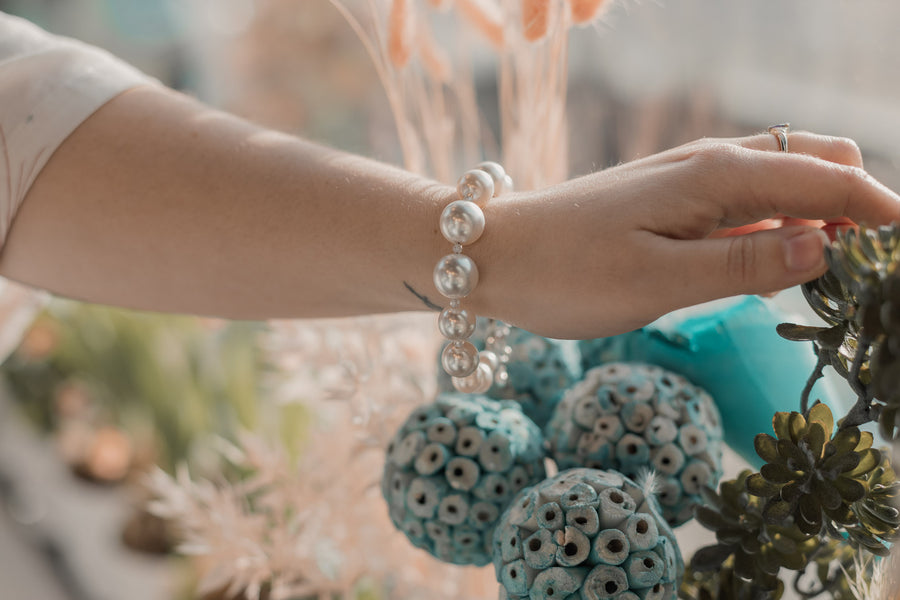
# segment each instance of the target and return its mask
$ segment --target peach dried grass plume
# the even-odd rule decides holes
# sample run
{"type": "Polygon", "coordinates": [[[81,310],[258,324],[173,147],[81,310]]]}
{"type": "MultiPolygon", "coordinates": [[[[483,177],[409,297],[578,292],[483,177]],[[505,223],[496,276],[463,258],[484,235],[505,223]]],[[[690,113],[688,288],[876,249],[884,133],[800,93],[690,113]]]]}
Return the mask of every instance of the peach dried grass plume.
{"type": "Polygon", "coordinates": [[[390,10],[388,25],[388,52],[391,62],[395,67],[402,68],[409,62],[412,53],[414,33],[412,8],[411,4],[412,0],[394,0],[390,10]]]}
{"type": "Polygon", "coordinates": [[[548,34],[550,14],[550,0],[522,0],[522,20],[523,34],[525,39],[530,42],[534,42],[544,38],[548,34]]]}
{"type": "Polygon", "coordinates": [[[587,24],[598,18],[603,8],[608,4],[607,0],[568,0],[573,23],[579,25],[587,24]]]}

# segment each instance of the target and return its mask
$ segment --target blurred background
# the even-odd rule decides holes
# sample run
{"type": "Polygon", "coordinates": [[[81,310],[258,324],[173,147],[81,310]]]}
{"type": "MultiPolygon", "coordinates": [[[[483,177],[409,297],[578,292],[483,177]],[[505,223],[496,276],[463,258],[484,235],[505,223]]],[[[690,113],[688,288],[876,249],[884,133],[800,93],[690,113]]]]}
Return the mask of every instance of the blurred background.
{"type": "MultiPolygon", "coordinates": [[[[171,473],[185,459],[200,472],[222,468],[208,451],[211,436],[234,439],[239,431],[278,422],[286,445],[303,432],[306,415],[271,399],[271,377],[281,366],[263,346],[267,325],[136,313],[54,299],[40,312],[20,347],[2,366],[6,385],[0,411],[0,597],[57,600],[143,599],[156,600],[196,597],[192,564],[170,557],[172,541],[163,524],[141,509],[147,496],[142,477],[156,465],[171,473]]],[[[703,137],[747,135],[788,120],[797,128],[851,137],[859,142],[869,172],[894,189],[900,189],[900,53],[896,50],[900,5],[888,0],[793,0],[673,0],[656,2],[621,1],[610,5],[603,20],[572,30],[569,49],[569,173],[576,176],[703,137]]],[[[346,21],[328,0],[0,0],[0,10],[28,18],[49,30],[103,47],[171,86],[254,121],[336,147],[400,164],[402,158],[390,107],[369,56],[346,21]]],[[[476,56],[473,66],[474,91],[488,127],[498,130],[496,65],[488,57],[476,56]]]]}

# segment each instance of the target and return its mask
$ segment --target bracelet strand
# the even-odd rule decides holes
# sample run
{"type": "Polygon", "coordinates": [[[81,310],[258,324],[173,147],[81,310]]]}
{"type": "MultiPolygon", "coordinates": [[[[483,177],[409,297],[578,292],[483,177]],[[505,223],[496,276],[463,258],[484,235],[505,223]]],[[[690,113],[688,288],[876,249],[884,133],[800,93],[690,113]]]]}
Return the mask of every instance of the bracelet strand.
{"type": "Polygon", "coordinates": [[[441,363],[445,371],[451,376],[454,387],[462,393],[484,393],[496,382],[502,385],[506,383],[507,377],[505,366],[509,352],[504,340],[509,330],[504,325],[491,322],[488,347],[480,352],[469,340],[475,329],[476,317],[468,310],[461,307],[461,300],[471,294],[477,285],[479,277],[478,269],[473,260],[463,253],[463,247],[473,243],[481,237],[485,227],[485,217],[481,207],[492,198],[512,189],[513,181],[500,165],[494,162],[484,162],[461,176],[457,183],[458,199],[447,205],[440,216],[440,229],[444,237],[453,244],[452,252],[439,260],[433,272],[434,284],[438,291],[449,300],[449,305],[440,314],[438,321],[439,332],[449,341],[441,353],[441,363]]]}

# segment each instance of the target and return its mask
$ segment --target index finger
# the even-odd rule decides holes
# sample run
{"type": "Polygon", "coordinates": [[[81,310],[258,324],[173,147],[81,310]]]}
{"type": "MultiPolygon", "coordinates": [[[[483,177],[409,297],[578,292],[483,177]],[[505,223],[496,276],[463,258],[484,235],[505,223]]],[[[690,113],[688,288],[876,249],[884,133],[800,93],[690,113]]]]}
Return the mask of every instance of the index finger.
{"type": "Polygon", "coordinates": [[[876,180],[861,168],[832,162],[808,155],[770,152],[728,145],[697,153],[708,155],[702,158],[713,162],[707,168],[722,180],[715,182],[716,194],[714,200],[721,211],[721,226],[738,227],[781,215],[794,218],[832,221],[842,218],[848,218],[859,225],[876,226],[900,220],[900,196],[876,180]]]}

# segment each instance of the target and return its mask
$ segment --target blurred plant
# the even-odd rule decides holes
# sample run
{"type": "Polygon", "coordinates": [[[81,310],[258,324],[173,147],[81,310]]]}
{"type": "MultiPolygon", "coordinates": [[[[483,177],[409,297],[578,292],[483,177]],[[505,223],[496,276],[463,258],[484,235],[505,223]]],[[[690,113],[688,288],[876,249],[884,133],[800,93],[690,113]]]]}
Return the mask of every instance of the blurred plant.
{"type": "Polygon", "coordinates": [[[442,181],[451,183],[462,170],[456,162],[469,166],[481,161],[483,152],[501,157],[505,170],[526,190],[564,180],[568,171],[566,105],[568,32],[571,26],[592,24],[609,4],[608,0],[430,0],[426,3],[409,0],[366,0],[366,26],[343,0],[331,0],[360,38],[373,62],[391,105],[407,169],[418,172],[429,172],[442,181]],[[477,50],[485,46],[496,51],[498,58],[497,90],[502,144],[497,142],[482,124],[476,98],[477,50]],[[452,47],[453,58],[443,48],[452,47]]]}
{"type": "Polygon", "coordinates": [[[412,410],[435,392],[435,367],[433,359],[439,340],[431,315],[392,315],[349,319],[273,322],[262,343],[267,362],[273,366],[262,384],[281,410],[298,409],[313,418],[286,430],[281,418],[260,422],[257,435],[241,434],[237,445],[218,442],[217,454],[229,460],[231,477],[214,481],[191,479],[183,468],[174,479],[160,472],[154,475],[155,501],[149,506],[156,515],[172,520],[182,533],[181,552],[202,557],[205,570],[200,591],[225,590],[224,597],[243,597],[249,600],[299,598],[351,598],[368,594],[380,598],[458,598],[476,600],[496,597],[496,586],[491,573],[441,564],[412,547],[391,523],[380,496],[380,479],[385,460],[384,449],[396,428],[412,410]],[[274,430],[282,436],[267,435],[274,430]]]}
{"type": "Polygon", "coordinates": [[[764,513],[765,503],[762,498],[747,493],[747,484],[752,472],[745,470],[735,479],[721,482],[719,495],[709,488],[704,488],[703,495],[706,504],[695,509],[695,517],[705,527],[715,532],[718,543],[698,550],[691,561],[691,572],[704,573],[719,570],[724,566],[726,576],[717,583],[729,589],[733,588],[734,595],[715,595],[714,598],[741,598],[780,597],[783,586],[777,576],[782,567],[794,570],[803,569],[819,544],[815,536],[804,532],[788,520],[773,524],[764,513]]]}
{"type": "Polygon", "coordinates": [[[842,573],[854,600],[897,600],[900,596],[900,554],[892,553],[889,557],[881,559],[875,557],[862,555],[855,555],[852,560],[852,564],[845,567],[842,564],[842,573]]]}
{"type": "Polygon", "coordinates": [[[72,455],[99,452],[101,462],[110,467],[107,441],[122,447],[107,433],[101,435],[106,441],[97,446],[94,433],[110,431],[109,426],[122,428],[141,445],[148,439],[156,439],[150,460],[169,467],[186,458],[198,436],[213,433],[230,436],[240,427],[254,427],[260,418],[259,378],[265,369],[255,342],[263,326],[255,323],[229,323],[185,317],[163,316],[65,301],[54,301],[37,320],[20,347],[3,366],[4,377],[25,412],[45,430],[60,430],[63,450],[72,455]]]}
{"type": "Polygon", "coordinates": [[[193,480],[183,467],[174,478],[158,470],[153,476],[152,487],[157,497],[150,505],[151,512],[175,523],[181,539],[180,552],[201,557],[205,568],[199,590],[201,594],[223,589],[225,598],[284,600],[300,598],[343,599],[363,597],[363,591],[382,599],[484,599],[496,596],[495,582],[490,571],[455,567],[434,561],[407,543],[402,533],[393,528],[380,497],[378,478],[384,458],[382,449],[368,444],[358,436],[359,430],[348,416],[316,430],[309,436],[298,461],[291,458],[284,446],[250,434],[240,435],[238,445],[220,444],[220,450],[241,475],[228,481],[193,480]]]}
{"type": "MultiPolygon", "coordinates": [[[[332,419],[349,418],[369,445],[385,448],[399,425],[413,408],[434,396],[436,389],[434,355],[441,339],[434,324],[433,316],[428,314],[396,314],[353,318],[282,321],[270,321],[270,330],[260,339],[265,360],[272,368],[264,377],[263,388],[276,404],[301,404],[327,424],[332,419]]],[[[380,470],[373,480],[378,481],[380,470]]]]}
{"type": "MultiPolygon", "coordinates": [[[[830,540],[818,545],[810,556],[811,560],[805,569],[796,572],[793,581],[793,592],[801,598],[828,598],[832,600],[897,600],[888,591],[893,588],[886,582],[868,587],[870,581],[874,583],[880,579],[889,581],[891,576],[885,577],[885,569],[895,558],[875,562],[868,553],[856,551],[850,546],[834,540],[830,540]]],[[[783,596],[786,585],[779,579],[771,580],[776,588],[768,590],[754,582],[748,582],[735,574],[734,558],[728,558],[718,570],[702,571],[687,569],[679,594],[681,598],[693,600],[733,599],[738,600],[777,600],[783,596]]]]}

